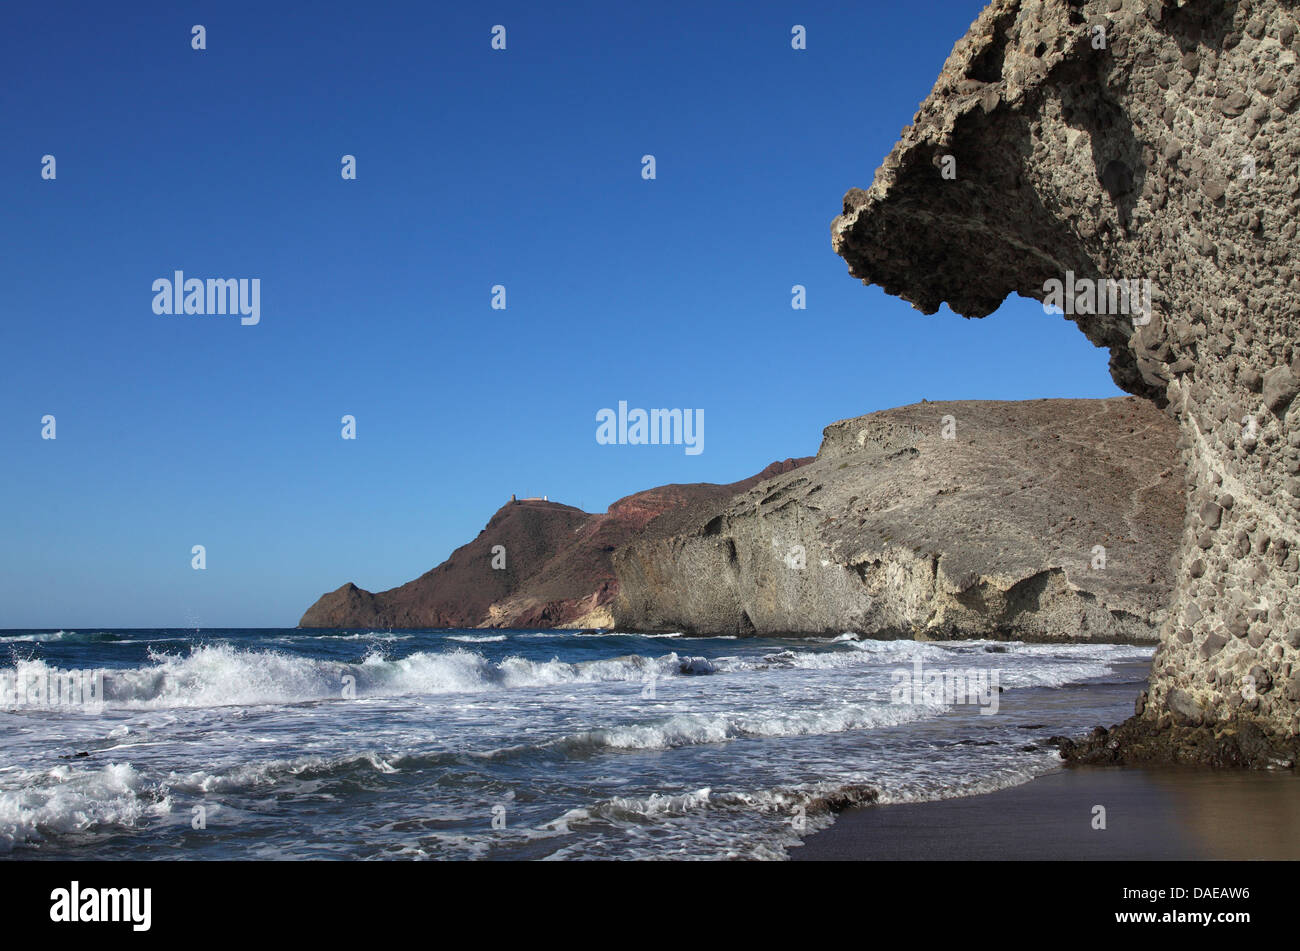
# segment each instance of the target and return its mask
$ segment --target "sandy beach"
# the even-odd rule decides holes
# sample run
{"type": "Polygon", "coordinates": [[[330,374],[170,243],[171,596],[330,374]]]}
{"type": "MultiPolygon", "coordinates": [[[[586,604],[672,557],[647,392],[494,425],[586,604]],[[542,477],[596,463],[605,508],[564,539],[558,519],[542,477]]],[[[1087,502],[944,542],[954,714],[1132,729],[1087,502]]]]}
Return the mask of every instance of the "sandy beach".
{"type": "Polygon", "coordinates": [[[791,860],[1277,860],[1300,858],[1300,779],[1290,770],[1275,773],[1119,768],[1066,768],[1025,784],[988,794],[933,802],[875,806],[844,812],[831,827],[809,837],[803,846],[790,851],[791,860]],[[1106,828],[1094,829],[1094,806],[1105,807],[1106,828]]]}

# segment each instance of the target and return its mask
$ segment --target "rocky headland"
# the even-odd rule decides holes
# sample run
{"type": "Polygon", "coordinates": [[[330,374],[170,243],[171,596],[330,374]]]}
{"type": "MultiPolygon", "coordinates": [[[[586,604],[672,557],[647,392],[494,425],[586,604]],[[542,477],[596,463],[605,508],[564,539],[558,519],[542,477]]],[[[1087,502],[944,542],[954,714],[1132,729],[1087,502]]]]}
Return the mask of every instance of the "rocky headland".
{"type": "Polygon", "coordinates": [[[664,486],[626,497],[599,515],[542,499],[511,501],[494,514],[478,537],[428,573],[398,588],[373,594],[350,583],[325,595],[304,614],[299,626],[320,628],[561,627],[727,634],[823,635],[854,631],[876,637],[965,638],[1155,642],[1169,599],[1181,504],[1175,424],[1148,402],[1129,397],[1106,400],[974,401],[923,403],[845,420],[827,427],[816,458],[786,460],[738,483],[664,486]]]}
{"type": "Polygon", "coordinates": [[[302,617],[298,627],[315,628],[598,628],[611,626],[610,606],[619,585],[612,566],[612,553],[655,518],[671,511],[726,498],[772,476],[798,467],[808,459],[790,459],[774,463],[748,479],[725,485],[705,483],[663,486],[630,495],[611,504],[606,512],[594,514],[560,503],[538,499],[511,500],[501,507],[473,541],[455,550],[446,561],[412,581],[387,591],[371,593],[350,582],[322,596],[302,617]]]}
{"type": "Polygon", "coordinates": [[[724,504],[678,510],[656,519],[613,556],[619,583],[613,617],[620,629],[751,635],[861,633],[878,638],[1154,641],[1165,618],[1181,505],[1175,426],[1152,405],[1131,397],[1104,400],[976,401],[926,402],[838,422],[826,428],[820,451],[811,463],[738,493],[724,504]]]}

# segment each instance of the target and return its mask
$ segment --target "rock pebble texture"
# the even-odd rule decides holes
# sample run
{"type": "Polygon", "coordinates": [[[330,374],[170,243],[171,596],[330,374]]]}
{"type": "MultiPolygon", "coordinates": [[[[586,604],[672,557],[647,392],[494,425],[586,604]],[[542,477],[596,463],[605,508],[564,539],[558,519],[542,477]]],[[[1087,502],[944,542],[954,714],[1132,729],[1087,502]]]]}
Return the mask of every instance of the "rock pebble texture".
{"type": "Polygon", "coordinates": [[[1175,424],[1147,401],[1129,397],[1106,400],[972,401],[923,403],[838,422],[827,428],[815,461],[737,494],[729,503],[677,511],[656,520],[614,555],[620,585],[613,611],[618,628],[746,635],[864,633],[875,637],[1019,639],[1033,641],[1119,640],[1155,642],[1169,599],[1182,500],[1175,424]]]}
{"type": "Polygon", "coordinates": [[[1137,720],[1093,741],[1078,757],[1267,765],[1293,760],[1300,729],[1300,423],[1300,271],[1296,235],[1300,211],[1300,68],[1296,4],[1277,0],[994,0],[953,50],[933,90],[867,190],[851,189],[832,227],[833,245],[856,276],[933,313],[943,301],[966,317],[984,317],[1012,292],[1044,300],[1047,280],[1076,277],[1151,280],[1152,314],[1144,325],[1121,314],[1069,316],[1095,344],[1110,348],[1112,376],[1123,389],[1156,402],[1177,420],[1186,498],[1173,594],[1146,694],[1138,700],[1137,720]]]}

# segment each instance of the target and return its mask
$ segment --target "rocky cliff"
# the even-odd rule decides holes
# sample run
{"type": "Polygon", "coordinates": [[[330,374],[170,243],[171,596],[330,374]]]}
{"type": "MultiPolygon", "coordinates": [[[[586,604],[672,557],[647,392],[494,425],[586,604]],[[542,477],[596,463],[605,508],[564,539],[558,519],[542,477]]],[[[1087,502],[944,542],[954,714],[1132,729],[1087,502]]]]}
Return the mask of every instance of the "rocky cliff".
{"type": "Polygon", "coordinates": [[[752,478],[724,485],[706,483],[662,486],[619,499],[605,513],[591,514],[571,506],[540,500],[511,501],[496,512],[475,540],[459,548],[444,562],[408,584],[378,593],[367,592],[350,582],[322,596],[300,619],[300,628],[601,627],[610,625],[609,605],[619,587],[611,562],[612,553],[655,518],[671,511],[725,499],[765,479],[798,467],[807,459],[790,459],[772,464],[752,478]]]}
{"type": "Polygon", "coordinates": [[[994,0],[955,47],[931,92],[866,191],[850,189],[832,226],[833,245],[854,275],[933,313],[942,301],[967,317],[984,317],[1011,292],[1047,301],[1053,281],[1150,280],[1151,313],[1135,318],[1113,299],[1100,307],[1082,295],[1066,313],[1095,344],[1110,348],[1112,374],[1121,387],[1165,407],[1179,425],[1185,500],[1175,583],[1147,694],[1138,700],[1138,716],[1114,736],[1101,736],[1084,755],[1261,764],[1293,761],[1300,745],[1300,595],[1296,586],[1300,544],[1300,412],[1292,404],[1300,388],[1300,268],[1296,259],[1300,152],[1298,34],[1295,4],[1270,0],[994,0]]]}
{"type": "Polygon", "coordinates": [[[614,556],[620,584],[613,615],[618,628],[745,634],[862,632],[887,637],[1155,641],[1172,585],[1171,561],[1181,514],[1181,477],[1177,471],[1176,426],[1150,404],[1129,397],[1109,400],[969,401],[916,404],[839,422],[828,427],[814,462],[736,495],[727,505],[680,511],[656,520],[614,556]]]}

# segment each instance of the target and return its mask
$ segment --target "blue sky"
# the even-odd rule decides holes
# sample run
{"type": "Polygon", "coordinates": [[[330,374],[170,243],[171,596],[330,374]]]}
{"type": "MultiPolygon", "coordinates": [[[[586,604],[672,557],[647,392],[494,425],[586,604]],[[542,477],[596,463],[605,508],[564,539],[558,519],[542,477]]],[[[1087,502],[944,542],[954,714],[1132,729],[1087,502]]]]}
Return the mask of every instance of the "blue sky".
{"type": "Polygon", "coordinates": [[[852,279],[830,246],[829,225],[847,188],[867,185],[981,5],[977,0],[930,0],[926,3],[370,4],[162,3],[8,4],[2,17],[4,234],[0,396],[0,627],[291,626],[314,598],[348,580],[375,591],[415,578],[472,537],[513,491],[601,510],[618,497],[662,483],[740,480],[776,458],[814,453],[830,421],[923,399],[1115,396],[1106,360],[1071,324],[1017,298],[983,321],[920,313],[852,279]],[[151,283],[180,269],[190,277],[260,279],[262,320],[153,314],[151,283]],[[595,414],[623,399],[631,406],[704,409],[705,449],[597,444],[595,414]],[[807,310],[791,310],[791,285],[807,286],[807,310]],[[792,25],[807,27],[807,50],[790,49],[792,25]],[[357,180],[340,178],[342,155],[357,156],[357,180]],[[493,25],[506,26],[507,50],[489,49],[493,25]],[[191,25],[206,26],[207,50],[191,49],[191,25]],[[357,440],[340,438],[342,415],[357,417],[357,440]],[[206,546],[207,570],[191,570],[192,545],[206,546]],[[492,285],[506,286],[506,310],[490,309],[492,285]],[[41,439],[41,418],[55,415],[58,439],[41,439]],[[57,179],[41,180],[43,155],[55,155],[57,179]],[[641,178],[642,155],[655,155],[657,179],[641,178]]]}

